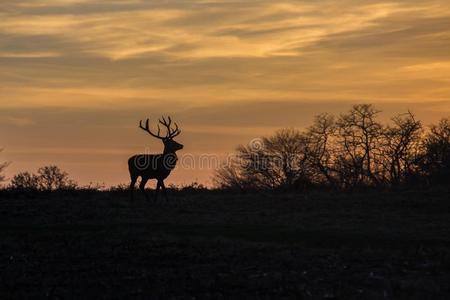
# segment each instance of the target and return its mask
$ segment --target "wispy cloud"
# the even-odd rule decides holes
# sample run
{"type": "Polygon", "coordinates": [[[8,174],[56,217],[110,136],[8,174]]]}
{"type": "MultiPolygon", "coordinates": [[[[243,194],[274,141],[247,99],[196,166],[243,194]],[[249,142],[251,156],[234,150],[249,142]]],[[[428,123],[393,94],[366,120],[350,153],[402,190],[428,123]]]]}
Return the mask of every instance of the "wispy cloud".
{"type": "Polygon", "coordinates": [[[53,52],[0,52],[0,58],[41,58],[56,57],[61,56],[61,53],[53,52]]]}
{"type": "MultiPolygon", "coordinates": [[[[400,14],[421,16],[429,14],[435,16],[438,12],[434,5],[420,5],[412,6],[406,3],[355,4],[351,2],[337,5],[333,2],[323,2],[312,4],[294,2],[274,3],[270,1],[257,1],[244,4],[233,2],[178,2],[129,2],[121,5],[121,10],[110,11],[108,8],[117,6],[117,2],[97,2],[97,13],[85,13],[84,5],[91,7],[92,3],[81,1],[48,1],[46,5],[38,5],[43,9],[47,8],[51,11],[53,6],[66,7],[65,14],[37,14],[21,12],[21,7],[26,6],[27,2],[20,2],[15,8],[15,13],[4,16],[0,22],[2,30],[6,34],[27,35],[52,35],[79,45],[80,52],[117,60],[157,53],[180,59],[187,58],[232,57],[262,57],[282,55],[296,56],[302,54],[302,48],[312,45],[331,35],[373,28],[381,24],[386,18],[400,14]]],[[[448,11],[440,10],[441,14],[447,15],[448,11]]]]}
{"type": "MultiPolygon", "coordinates": [[[[220,101],[269,98],[290,99],[368,98],[418,100],[425,95],[441,99],[446,97],[447,90],[443,88],[425,92],[426,85],[416,83],[417,71],[407,73],[408,66],[434,64],[437,59],[444,61],[450,59],[448,48],[450,41],[450,5],[444,1],[385,2],[374,4],[370,1],[323,1],[314,3],[293,1],[274,2],[270,1],[229,2],[217,1],[48,1],[22,1],[7,3],[0,19],[0,58],[2,62],[1,78],[4,88],[18,97],[14,104],[39,103],[67,105],[97,103],[109,103],[104,99],[130,98],[167,99],[185,97],[187,102],[220,101]],[[400,73],[395,70],[403,70],[402,77],[395,77],[400,73]],[[29,93],[34,93],[32,100],[29,93]]],[[[433,88],[449,74],[441,68],[440,75],[430,76],[433,88]]]]}
{"type": "Polygon", "coordinates": [[[7,125],[19,126],[21,127],[26,126],[33,125],[36,123],[30,118],[23,117],[9,116],[0,116],[0,124],[7,125]]]}

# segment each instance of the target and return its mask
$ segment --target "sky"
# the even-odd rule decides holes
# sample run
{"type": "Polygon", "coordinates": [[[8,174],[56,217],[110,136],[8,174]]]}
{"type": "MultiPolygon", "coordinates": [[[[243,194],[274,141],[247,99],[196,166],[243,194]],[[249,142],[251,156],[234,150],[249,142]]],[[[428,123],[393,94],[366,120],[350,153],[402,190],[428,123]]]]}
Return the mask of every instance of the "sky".
{"type": "Polygon", "coordinates": [[[0,149],[0,161],[11,161],[5,175],[10,178],[19,171],[34,171],[42,165],[57,164],[81,184],[102,183],[108,186],[128,182],[127,158],[136,153],[156,153],[162,151],[162,143],[137,128],[139,120],[149,117],[153,125],[160,115],[171,115],[183,131],[176,140],[186,145],[179,155],[197,160],[176,169],[166,182],[181,185],[196,181],[210,185],[215,163],[211,158],[222,157],[233,151],[236,146],[284,127],[303,128],[311,123],[314,115],[325,112],[338,114],[347,110],[355,103],[371,103],[383,111],[382,116],[387,120],[392,114],[404,112],[409,109],[426,125],[450,115],[450,2],[445,0],[433,1],[368,1],[364,0],[316,1],[241,1],[193,0],[189,1],[101,0],[17,0],[0,2],[0,149]],[[208,157],[209,164],[199,163],[198,158],[208,157]]]}

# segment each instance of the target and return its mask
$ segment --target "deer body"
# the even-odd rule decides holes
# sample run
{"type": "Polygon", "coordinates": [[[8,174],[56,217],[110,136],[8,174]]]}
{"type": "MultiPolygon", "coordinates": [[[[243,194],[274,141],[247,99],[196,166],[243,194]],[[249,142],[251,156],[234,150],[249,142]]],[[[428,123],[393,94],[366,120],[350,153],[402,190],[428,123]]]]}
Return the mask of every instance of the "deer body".
{"type": "Polygon", "coordinates": [[[157,200],[159,189],[162,188],[164,195],[167,201],[167,195],[164,181],[175,167],[177,160],[176,151],[181,150],[183,146],[172,139],[182,131],[178,129],[177,125],[175,122],[176,129],[171,129],[171,120],[169,116],[169,123],[163,118],[158,122],[167,128],[167,133],[165,137],[160,136],[160,129],[158,124],[158,134],[152,133],[149,128],[149,120],[147,119],[145,128],[143,125],[141,120],[139,127],[154,137],[161,139],[164,145],[164,151],[160,154],[143,154],[135,155],[129,158],[128,163],[129,170],[131,181],[130,185],[131,199],[133,199],[133,191],[138,177],[141,177],[141,181],[139,187],[148,201],[150,199],[145,191],[145,186],[149,179],[157,179],[157,184],[155,192],[155,201],[157,200]]]}

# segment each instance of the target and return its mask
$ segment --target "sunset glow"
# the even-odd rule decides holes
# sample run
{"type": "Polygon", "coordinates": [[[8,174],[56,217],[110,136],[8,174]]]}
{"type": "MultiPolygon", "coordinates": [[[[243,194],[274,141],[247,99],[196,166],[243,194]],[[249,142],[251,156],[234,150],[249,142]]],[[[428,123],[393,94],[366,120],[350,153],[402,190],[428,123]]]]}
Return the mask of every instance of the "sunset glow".
{"type": "MultiPolygon", "coordinates": [[[[35,171],[40,165],[57,164],[81,184],[96,182],[110,185],[128,182],[127,158],[135,153],[160,152],[163,145],[137,128],[139,120],[149,117],[155,121],[161,115],[172,115],[183,131],[177,139],[186,146],[179,154],[196,156],[207,155],[222,157],[233,151],[236,146],[283,127],[302,128],[309,125],[314,115],[324,112],[337,113],[348,110],[352,103],[372,103],[384,112],[381,116],[388,119],[392,114],[412,110],[426,125],[450,114],[450,2],[445,0],[376,2],[370,1],[236,1],[54,0],[18,0],[0,4],[0,141],[0,161],[12,161],[5,174],[10,177],[19,171],[35,171]]],[[[167,183],[186,184],[197,181],[210,185],[212,168],[186,168],[178,167],[167,183]]]]}

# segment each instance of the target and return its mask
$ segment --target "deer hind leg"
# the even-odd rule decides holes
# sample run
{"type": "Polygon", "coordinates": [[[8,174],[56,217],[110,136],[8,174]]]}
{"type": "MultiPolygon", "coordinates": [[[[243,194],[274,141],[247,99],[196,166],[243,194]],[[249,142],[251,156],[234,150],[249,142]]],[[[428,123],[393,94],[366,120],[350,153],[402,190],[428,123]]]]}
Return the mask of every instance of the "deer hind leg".
{"type": "Polygon", "coordinates": [[[163,180],[161,180],[160,184],[162,188],[165,200],[168,201],[168,198],[166,188],[163,180]]]}
{"type": "Polygon", "coordinates": [[[149,201],[150,200],[148,195],[145,190],[145,186],[148,180],[148,178],[142,178],[140,183],[139,187],[141,191],[144,195],[147,201],[149,201]]]}
{"type": "Polygon", "coordinates": [[[157,201],[160,187],[161,187],[161,181],[159,180],[158,179],[157,184],[155,190],[155,196],[154,200],[157,201]]]}
{"type": "Polygon", "coordinates": [[[134,197],[134,192],[135,184],[137,180],[137,176],[132,175],[131,177],[131,181],[129,189],[130,191],[131,201],[133,201],[134,197]]]}

